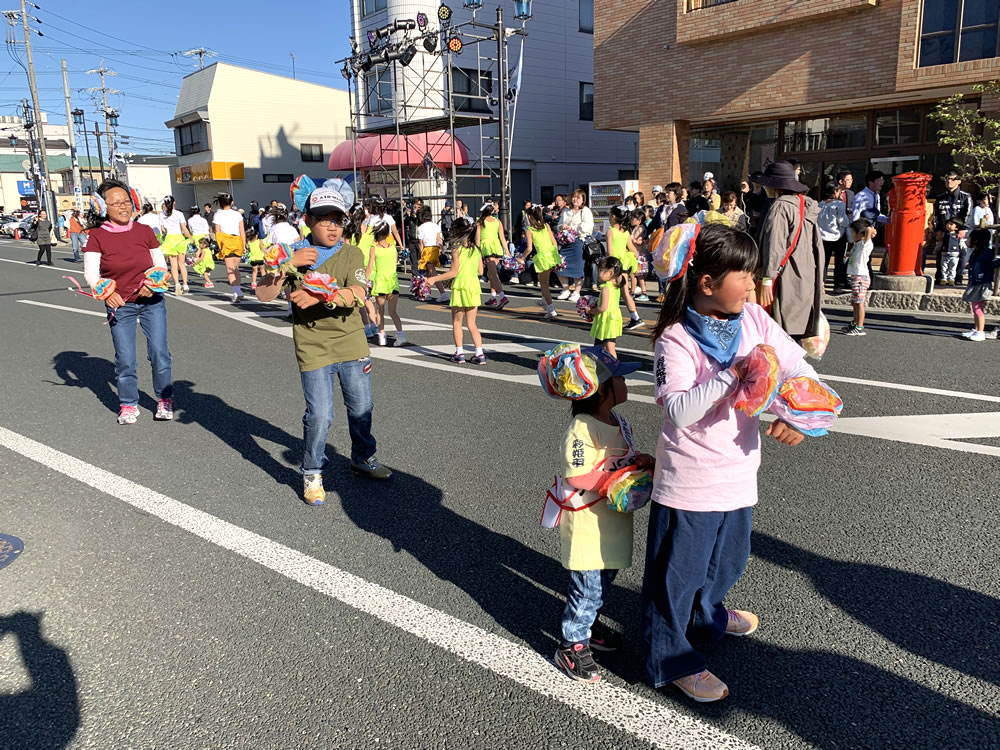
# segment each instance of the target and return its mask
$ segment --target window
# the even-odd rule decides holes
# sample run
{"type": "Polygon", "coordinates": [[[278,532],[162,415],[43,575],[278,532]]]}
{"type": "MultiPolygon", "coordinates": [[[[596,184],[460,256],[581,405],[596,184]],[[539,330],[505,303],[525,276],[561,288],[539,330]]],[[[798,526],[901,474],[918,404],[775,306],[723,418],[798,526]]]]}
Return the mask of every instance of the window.
{"type": "Polygon", "coordinates": [[[452,71],[452,77],[454,93],[453,104],[456,111],[488,114],[492,111],[489,100],[493,90],[491,71],[480,71],[455,67],[452,71]]]}
{"type": "Polygon", "coordinates": [[[393,107],[393,82],[391,69],[385,68],[379,71],[373,71],[366,74],[366,111],[370,116],[392,111],[393,107]]]}
{"type": "Polygon", "coordinates": [[[302,161],[307,162],[323,162],[323,150],[321,144],[309,144],[303,143],[300,147],[302,161]]]}
{"type": "Polygon", "coordinates": [[[920,142],[921,133],[922,109],[903,109],[899,110],[876,111],[875,116],[875,146],[893,146],[920,142]]]}
{"type": "Polygon", "coordinates": [[[579,16],[579,32],[594,33],[594,0],[579,0],[578,12],[579,16]]]}
{"type": "Polygon", "coordinates": [[[387,0],[363,0],[363,6],[362,11],[364,16],[368,16],[377,12],[386,10],[387,4],[387,0]]]}
{"type": "Polygon", "coordinates": [[[291,183],[294,179],[294,174],[286,174],[282,173],[274,174],[265,173],[262,177],[264,183],[291,183]]]}
{"type": "Polygon", "coordinates": [[[845,115],[807,120],[787,121],[784,127],[784,138],[783,151],[790,152],[816,151],[831,149],[860,148],[866,146],[867,136],[867,119],[865,115],[845,115]]]}
{"type": "Polygon", "coordinates": [[[185,155],[209,150],[207,131],[207,124],[203,121],[196,122],[180,126],[175,129],[175,138],[178,154],[185,155]]]}
{"type": "Polygon", "coordinates": [[[998,56],[998,22],[1000,15],[1000,4],[995,0],[924,0],[918,66],[923,67],[988,58],[998,56]]]}
{"type": "Polygon", "coordinates": [[[579,119],[582,121],[593,121],[593,83],[579,82],[579,119]]]}

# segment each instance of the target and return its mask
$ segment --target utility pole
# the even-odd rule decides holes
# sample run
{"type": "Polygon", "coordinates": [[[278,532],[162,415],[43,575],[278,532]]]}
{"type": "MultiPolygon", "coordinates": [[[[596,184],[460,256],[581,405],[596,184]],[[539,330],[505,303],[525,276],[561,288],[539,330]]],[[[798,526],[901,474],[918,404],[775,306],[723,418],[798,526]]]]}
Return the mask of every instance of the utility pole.
{"type": "Polygon", "coordinates": [[[293,79],[296,79],[295,65],[295,61],[296,57],[294,53],[290,53],[291,60],[292,64],[292,67],[293,79]]]}
{"type": "Polygon", "coordinates": [[[102,95],[102,108],[105,118],[107,142],[109,158],[113,158],[114,146],[113,147],[111,128],[109,120],[107,97],[108,93],[116,94],[121,92],[114,89],[107,89],[105,81],[105,76],[114,76],[118,74],[115,71],[105,68],[102,61],[101,67],[87,71],[88,74],[99,74],[101,79],[101,84],[100,88],[93,87],[88,91],[101,91],[102,95]]]}
{"type": "Polygon", "coordinates": [[[102,181],[106,180],[105,175],[100,137],[101,135],[97,123],[95,123],[95,129],[94,133],[97,146],[102,181]]]}
{"type": "Polygon", "coordinates": [[[27,99],[22,99],[22,120],[28,140],[28,153],[30,164],[29,175],[33,182],[36,197],[40,206],[47,206],[44,197],[43,187],[40,178],[35,154],[34,135],[34,123],[27,99]]]}
{"type": "MultiPolygon", "coordinates": [[[[42,192],[40,205],[47,209],[51,218],[54,219],[54,201],[50,202],[49,197],[51,192],[48,188],[50,177],[42,118],[42,111],[40,107],[35,77],[30,39],[30,31],[26,9],[26,0],[21,0],[21,17],[23,29],[30,91],[31,93],[40,150],[42,175],[41,176],[41,186],[42,192]]],[[[52,221],[55,227],[56,222],[52,221]]]]}
{"type": "Polygon", "coordinates": [[[504,26],[502,6],[497,6],[497,14],[496,33],[498,48],[499,126],[500,205],[498,218],[504,229],[506,237],[511,238],[509,222],[510,208],[508,204],[507,175],[507,139],[506,94],[507,88],[506,31],[504,26]]]}
{"type": "Polygon", "coordinates": [[[66,111],[66,119],[73,174],[73,184],[74,204],[78,210],[82,210],[83,206],[82,195],[82,180],[78,156],[76,147],[69,85],[66,61],[62,58],[61,65],[66,111]]]}

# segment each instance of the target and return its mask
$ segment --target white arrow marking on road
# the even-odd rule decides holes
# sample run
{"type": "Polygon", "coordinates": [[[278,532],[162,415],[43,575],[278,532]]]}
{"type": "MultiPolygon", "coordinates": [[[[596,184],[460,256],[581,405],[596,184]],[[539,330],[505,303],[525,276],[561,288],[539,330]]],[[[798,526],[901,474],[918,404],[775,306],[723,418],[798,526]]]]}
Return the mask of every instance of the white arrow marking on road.
{"type": "Polygon", "coordinates": [[[535,651],[300,552],[0,426],[0,446],[91,487],[222,548],[226,549],[307,587],[424,640],[464,660],[656,746],[673,750],[753,750],[757,748],[723,731],[671,708],[669,704],[653,701],[604,681],[587,687],[566,678],[548,659],[535,651]]]}
{"type": "Polygon", "coordinates": [[[852,417],[839,419],[832,430],[836,432],[883,439],[973,453],[1000,456],[1000,446],[994,446],[960,442],[961,438],[1000,438],[1000,412],[951,414],[891,416],[885,417],[852,417]]]}

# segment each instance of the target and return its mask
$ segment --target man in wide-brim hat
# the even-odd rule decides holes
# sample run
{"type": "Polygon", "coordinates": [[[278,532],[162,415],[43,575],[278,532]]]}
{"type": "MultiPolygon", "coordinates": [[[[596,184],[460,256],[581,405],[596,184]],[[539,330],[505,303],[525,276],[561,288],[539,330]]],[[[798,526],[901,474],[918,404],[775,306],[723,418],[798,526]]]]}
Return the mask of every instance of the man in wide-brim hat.
{"type": "Polygon", "coordinates": [[[824,250],[816,222],[819,212],[818,203],[804,194],[809,188],[797,179],[794,166],[785,160],[770,163],[761,174],[750,179],[764,188],[772,203],[763,219],[760,234],[761,264],[761,284],[758,296],[758,303],[770,308],[773,317],[789,335],[796,339],[817,335],[823,291],[822,281],[824,250]]]}

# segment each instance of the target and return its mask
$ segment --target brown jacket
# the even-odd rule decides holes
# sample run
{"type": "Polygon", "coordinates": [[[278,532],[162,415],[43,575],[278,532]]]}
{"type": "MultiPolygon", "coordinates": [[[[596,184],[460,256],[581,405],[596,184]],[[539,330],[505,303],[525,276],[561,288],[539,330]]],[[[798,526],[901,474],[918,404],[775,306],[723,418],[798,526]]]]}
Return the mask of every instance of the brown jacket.
{"type": "Polygon", "coordinates": [[[818,203],[809,197],[805,197],[805,210],[800,233],[794,249],[779,276],[778,270],[792,243],[799,221],[799,195],[782,195],[772,202],[761,227],[760,240],[762,277],[777,278],[772,315],[777,323],[792,337],[813,336],[817,334],[823,290],[824,249],[816,221],[819,213],[818,203]]]}

